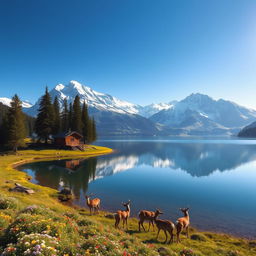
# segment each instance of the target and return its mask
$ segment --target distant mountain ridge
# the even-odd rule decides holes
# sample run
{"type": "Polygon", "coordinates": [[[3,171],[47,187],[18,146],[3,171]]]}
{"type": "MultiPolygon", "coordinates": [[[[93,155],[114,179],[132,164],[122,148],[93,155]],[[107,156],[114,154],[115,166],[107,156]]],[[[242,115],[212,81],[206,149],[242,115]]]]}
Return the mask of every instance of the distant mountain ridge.
{"type": "Polygon", "coordinates": [[[171,108],[167,110],[163,110],[150,117],[150,120],[172,128],[181,129],[180,133],[191,135],[218,135],[225,134],[230,135],[236,133],[244,126],[256,119],[256,111],[254,110],[243,107],[235,103],[221,99],[215,100],[206,95],[197,93],[190,95],[184,99],[178,102],[171,108]]]}
{"type": "MultiPolygon", "coordinates": [[[[57,97],[62,108],[64,99],[67,99],[68,103],[72,103],[76,95],[80,95],[81,103],[85,101],[89,108],[89,112],[94,116],[98,130],[100,135],[196,135],[229,135],[238,133],[240,129],[256,120],[256,110],[245,108],[233,102],[221,99],[215,100],[208,96],[198,93],[192,94],[180,101],[171,101],[167,103],[152,104],[145,106],[140,105],[121,100],[108,94],[97,92],[87,86],[83,85],[75,80],[71,80],[67,85],[61,84],[56,85],[50,92],[52,99],[57,97]]],[[[32,116],[36,116],[39,106],[40,98],[33,106],[23,103],[24,112],[32,116]]],[[[0,103],[2,99],[3,104],[9,104],[10,100],[9,98],[0,98],[0,103]]]]}
{"type": "MultiPolygon", "coordinates": [[[[2,103],[2,104],[7,106],[10,107],[11,99],[9,98],[3,97],[1,98],[0,99],[0,103],[2,103]]],[[[31,102],[26,101],[22,101],[22,107],[25,108],[30,108],[34,105],[30,103],[31,102]]]]}

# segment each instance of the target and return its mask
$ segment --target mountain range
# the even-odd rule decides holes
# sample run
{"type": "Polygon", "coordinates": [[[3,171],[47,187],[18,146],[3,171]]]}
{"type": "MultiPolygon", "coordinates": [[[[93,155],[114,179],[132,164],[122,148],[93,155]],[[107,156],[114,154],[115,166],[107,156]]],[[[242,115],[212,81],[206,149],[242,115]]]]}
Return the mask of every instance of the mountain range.
{"type": "MultiPolygon", "coordinates": [[[[155,135],[229,135],[236,134],[245,126],[256,120],[256,111],[239,105],[233,102],[221,99],[215,100],[209,96],[197,93],[191,95],[180,101],[171,101],[167,103],[152,104],[143,106],[124,101],[110,95],[95,91],[89,87],[82,84],[76,81],[72,80],[67,85],[61,84],[56,85],[50,92],[52,99],[57,97],[62,108],[64,99],[67,99],[68,103],[72,103],[76,95],[80,95],[81,103],[86,102],[89,108],[89,113],[94,116],[96,123],[99,135],[146,135],[150,136],[155,135]]],[[[23,103],[23,109],[26,114],[36,117],[39,106],[40,99],[33,105],[25,101],[23,103]]],[[[6,98],[0,98],[0,102],[6,105],[10,105],[10,99],[6,98]]]]}

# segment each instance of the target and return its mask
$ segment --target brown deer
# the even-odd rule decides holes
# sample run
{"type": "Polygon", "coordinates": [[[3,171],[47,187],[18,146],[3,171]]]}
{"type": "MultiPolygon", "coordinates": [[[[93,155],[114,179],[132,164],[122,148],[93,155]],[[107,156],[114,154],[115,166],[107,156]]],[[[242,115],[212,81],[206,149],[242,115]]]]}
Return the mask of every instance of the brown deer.
{"type": "Polygon", "coordinates": [[[184,217],[179,218],[176,222],[176,227],[177,239],[177,243],[180,242],[180,234],[184,228],[186,231],[186,235],[188,239],[189,235],[189,227],[190,223],[189,214],[188,212],[189,208],[180,208],[180,211],[182,211],[184,215],[184,217]]]}
{"type": "Polygon", "coordinates": [[[99,198],[89,199],[91,198],[93,194],[89,194],[91,195],[86,196],[88,195],[85,196],[87,205],[89,207],[90,211],[90,215],[92,215],[92,212],[96,213],[96,209],[99,214],[100,203],[100,199],[99,198]]]}
{"type": "Polygon", "coordinates": [[[170,235],[170,238],[169,243],[173,242],[173,236],[174,238],[173,232],[175,228],[175,227],[174,223],[168,220],[165,220],[157,219],[158,215],[162,214],[164,213],[157,209],[155,213],[154,220],[155,223],[158,229],[158,231],[156,239],[157,241],[159,234],[159,233],[162,229],[164,231],[166,238],[164,242],[165,244],[167,241],[167,231],[170,235]]]}
{"type": "Polygon", "coordinates": [[[122,205],[127,209],[123,210],[118,210],[116,214],[115,215],[115,228],[118,228],[119,224],[122,219],[123,223],[123,229],[126,223],[126,227],[128,230],[128,219],[130,215],[130,200],[126,203],[122,203],[122,205]]]}
{"type": "Polygon", "coordinates": [[[145,210],[141,210],[139,213],[139,221],[138,223],[139,227],[139,231],[141,231],[141,225],[145,232],[146,231],[144,226],[143,224],[145,220],[149,221],[149,225],[148,232],[150,229],[151,224],[153,228],[153,232],[154,230],[154,220],[155,212],[145,210]]]}

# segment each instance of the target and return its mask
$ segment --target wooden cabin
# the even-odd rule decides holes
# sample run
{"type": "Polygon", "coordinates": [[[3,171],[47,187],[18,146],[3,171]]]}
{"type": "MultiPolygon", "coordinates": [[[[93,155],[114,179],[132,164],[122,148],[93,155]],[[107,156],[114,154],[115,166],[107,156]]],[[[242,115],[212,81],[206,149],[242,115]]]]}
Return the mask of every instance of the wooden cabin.
{"type": "Polygon", "coordinates": [[[54,136],[54,144],[57,146],[66,147],[64,146],[76,147],[84,145],[83,144],[83,140],[82,142],[83,136],[81,134],[75,131],[71,131],[71,132],[62,133],[54,136]]]}

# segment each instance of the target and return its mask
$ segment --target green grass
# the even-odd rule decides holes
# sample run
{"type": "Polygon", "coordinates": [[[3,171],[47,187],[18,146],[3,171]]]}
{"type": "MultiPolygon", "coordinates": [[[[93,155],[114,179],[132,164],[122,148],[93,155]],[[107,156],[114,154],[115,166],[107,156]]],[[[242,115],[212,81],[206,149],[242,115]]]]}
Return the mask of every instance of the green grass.
{"type": "Polygon", "coordinates": [[[77,158],[92,156],[99,154],[111,153],[110,149],[99,147],[91,147],[85,152],[64,151],[50,150],[39,150],[41,151],[29,150],[19,151],[18,155],[10,155],[0,156],[0,252],[5,249],[5,255],[24,255],[25,249],[31,251],[31,256],[36,245],[45,246],[41,255],[114,255],[157,255],[188,256],[212,256],[216,255],[225,256],[251,256],[256,255],[256,241],[250,241],[245,239],[233,237],[225,234],[218,234],[210,232],[200,232],[192,228],[190,230],[191,239],[187,239],[184,235],[180,244],[174,243],[170,245],[163,244],[164,238],[163,233],[160,233],[159,240],[155,240],[156,232],[138,232],[138,221],[134,218],[129,219],[129,230],[116,230],[114,227],[114,220],[105,217],[105,213],[101,211],[99,215],[89,216],[87,208],[72,208],[59,202],[57,198],[57,191],[50,188],[44,187],[30,183],[26,174],[13,169],[13,165],[31,161],[37,161],[48,160],[54,158],[77,158]],[[13,187],[15,182],[20,183],[25,186],[34,189],[36,193],[32,195],[28,195],[15,192],[9,192],[8,189],[13,187]],[[157,253],[159,248],[166,248],[161,254],[157,253]],[[8,246],[9,243],[13,243],[12,245],[8,246]],[[27,207],[33,205],[33,207],[27,207]]]}

